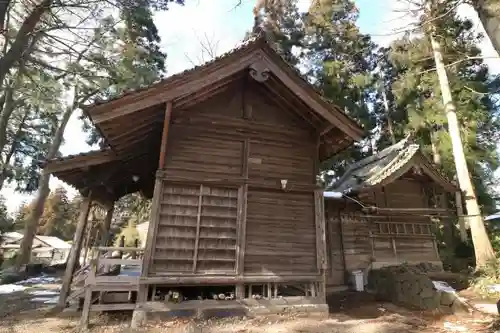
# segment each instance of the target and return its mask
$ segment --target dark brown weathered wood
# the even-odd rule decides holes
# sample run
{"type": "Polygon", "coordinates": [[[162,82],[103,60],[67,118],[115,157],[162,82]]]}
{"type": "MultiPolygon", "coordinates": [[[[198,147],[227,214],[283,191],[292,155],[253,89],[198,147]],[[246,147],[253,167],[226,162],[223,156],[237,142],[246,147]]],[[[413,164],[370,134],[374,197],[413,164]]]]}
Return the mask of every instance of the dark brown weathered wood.
{"type": "Polygon", "coordinates": [[[292,283],[316,281],[321,281],[322,277],[318,275],[301,275],[291,272],[285,275],[245,275],[241,277],[235,276],[227,276],[217,275],[213,276],[199,275],[185,275],[173,276],[169,275],[161,276],[152,276],[139,279],[139,284],[144,285],[161,284],[196,285],[201,284],[205,285],[222,284],[251,283],[255,284],[271,282],[272,283],[292,283]]]}
{"type": "Polygon", "coordinates": [[[223,79],[232,75],[237,72],[246,68],[252,63],[255,56],[250,54],[242,57],[226,66],[223,69],[209,72],[204,75],[200,75],[191,79],[187,80],[182,84],[177,84],[172,87],[158,86],[143,92],[134,93],[133,99],[126,96],[118,100],[107,103],[107,111],[104,113],[100,112],[101,106],[98,106],[89,111],[95,123],[101,123],[112,120],[115,118],[124,116],[145,108],[159,104],[166,101],[173,100],[180,96],[186,95],[210,86],[223,79]],[[115,106],[120,108],[114,110],[111,108],[115,106]]]}
{"type": "Polygon", "coordinates": [[[155,187],[150,217],[150,224],[148,230],[144,253],[143,259],[143,263],[141,271],[141,276],[147,276],[149,272],[150,267],[152,260],[153,253],[155,246],[154,241],[158,227],[159,214],[160,204],[161,197],[163,193],[163,183],[161,179],[157,178],[155,182],[155,187]]]}
{"type": "Polygon", "coordinates": [[[73,274],[78,263],[80,256],[81,248],[83,240],[83,234],[87,224],[88,216],[90,210],[92,199],[92,193],[89,193],[88,196],[84,197],[82,202],[80,206],[80,212],[76,229],[73,240],[71,249],[66,267],[58,303],[58,307],[64,308],[66,304],[66,300],[68,296],[70,291],[73,274]]]}
{"type": "Polygon", "coordinates": [[[100,151],[90,152],[80,156],[76,156],[69,159],[65,159],[61,160],[59,159],[48,161],[44,166],[44,170],[49,173],[60,172],[66,170],[71,170],[77,168],[82,168],[80,169],[88,168],[92,166],[112,162],[118,160],[113,151],[109,150],[100,151]]]}
{"type": "Polygon", "coordinates": [[[169,130],[171,116],[172,110],[172,102],[168,101],[166,104],[165,116],[164,119],[162,135],[160,150],[159,165],[158,169],[163,169],[164,167],[167,148],[167,142],[169,130]]]}
{"type": "Polygon", "coordinates": [[[203,184],[201,184],[199,189],[198,208],[196,222],[196,231],[195,242],[193,260],[193,266],[192,270],[194,274],[196,271],[198,257],[199,243],[200,232],[201,216],[202,209],[203,191],[203,184]]]}

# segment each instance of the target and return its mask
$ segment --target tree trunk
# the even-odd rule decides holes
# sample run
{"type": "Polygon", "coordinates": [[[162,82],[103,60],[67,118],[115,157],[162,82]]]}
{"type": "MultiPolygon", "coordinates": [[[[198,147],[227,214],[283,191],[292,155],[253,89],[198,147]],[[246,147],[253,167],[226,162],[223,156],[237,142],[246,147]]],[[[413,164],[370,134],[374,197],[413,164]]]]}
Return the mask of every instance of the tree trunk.
{"type": "Polygon", "coordinates": [[[36,27],[44,14],[48,12],[53,0],[43,0],[37,4],[21,25],[11,46],[4,56],[0,58],[0,88],[3,84],[3,82],[10,70],[16,63],[25,56],[24,52],[29,45],[30,40],[36,27]]]}
{"type": "Polygon", "coordinates": [[[390,110],[386,94],[385,89],[383,86],[381,91],[383,100],[384,107],[387,119],[387,127],[392,144],[396,144],[396,140],[392,124],[392,119],[390,114],[390,110]]]}
{"type": "MultiPolygon", "coordinates": [[[[15,268],[18,272],[23,265],[29,264],[31,254],[33,241],[39,221],[43,213],[45,202],[50,192],[49,183],[51,175],[43,170],[39,182],[37,194],[33,208],[26,223],[24,231],[24,236],[21,243],[20,252],[16,262],[15,268]]],[[[75,103],[72,103],[66,110],[62,117],[61,122],[56,132],[52,143],[46,158],[47,160],[55,158],[63,139],[65,128],[75,108],[75,103]]]]}
{"type": "Polygon", "coordinates": [[[0,176],[0,191],[3,187],[3,185],[8,175],[8,167],[10,164],[11,159],[18,147],[20,139],[21,132],[28,117],[31,109],[27,108],[23,117],[19,124],[14,137],[9,151],[6,155],[5,160],[1,169],[0,176]]]}
{"type": "Polygon", "coordinates": [[[9,87],[6,87],[4,95],[4,103],[1,110],[0,119],[0,153],[2,153],[5,147],[7,139],[7,128],[8,122],[17,106],[20,104],[14,101],[14,91],[19,88],[21,82],[22,74],[23,73],[19,72],[16,77],[14,81],[9,87]]]}
{"type": "Polygon", "coordinates": [[[2,34],[7,28],[6,20],[7,16],[8,9],[10,4],[11,0],[1,0],[0,3],[0,34],[2,34]]]}
{"type": "Polygon", "coordinates": [[[496,0],[476,0],[472,2],[472,3],[477,12],[479,18],[482,23],[485,30],[494,48],[500,56],[500,1],[496,0]]]}
{"type": "Polygon", "coordinates": [[[470,177],[463,148],[462,140],[460,134],[460,129],[456,113],[456,109],[452,97],[446,70],[441,51],[441,46],[431,33],[430,38],[435,60],[437,72],[441,90],[443,103],[448,123],[448,129],[452,144],[452,148],[459,186],[465,197],[466,208],[472,236],[476,259],[476,264],[477,268],[484,266],[490,260],[496,258],[487,234],[484,225],[480,210],[470,177]]]}

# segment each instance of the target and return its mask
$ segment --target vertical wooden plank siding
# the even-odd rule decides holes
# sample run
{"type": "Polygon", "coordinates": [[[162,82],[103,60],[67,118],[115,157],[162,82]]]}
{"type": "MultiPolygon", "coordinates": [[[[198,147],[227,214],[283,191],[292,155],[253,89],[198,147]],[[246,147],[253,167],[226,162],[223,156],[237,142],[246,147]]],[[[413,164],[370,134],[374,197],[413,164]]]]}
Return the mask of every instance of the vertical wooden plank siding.
{"type": "Polygon", "coordinates": [[[200,229],[201,219],[202,207],[203,189],[203,185],[204,184],[200,185],[199,193],[198,206],[197,218],[196,227],[196,232],[194,249],[193,262],[193,268],[192,270],[194,274],[196,272],[198,253],[199,243],[200,229]]]}
{"type": "MultiPolygon", "coordinates": [[[[245,244],[246,246],[246,215],[248,191],[248,186],[249,185],[245,184],[239,188],[238,205],[238,219],[237,223],[238,227],[238,233],[237,250],[237,254],[236,271],[238,275],[242,275],[244,270],[245,244]]],[[[242,157],[242,174],[245,180],[246,178],[247,180],[249,171],[248,166],[248,161],[250,149],[250,142],[247,138],[244,142],[242,157]]],[[[245,107],[245,116],[247,111],[245,107]]]]}
{"type": "MultiPolygon", "coordinates": [[[[149,272],[152,260],[153,250],[156,245],[154,241],[156,237],[156,233],[158,228],[160,199],[161,199],[163,192],[163,183],[162,179],[156,176],[154,188],[153,199],[150,217],[150,224],[148,230],[141,272],[141,276],[147,276],[149,272]]],[[[167,142],[169,130],[171,115],[173,106],[171,101],[167,101],[166,106],[163,128],[161,142],[159,162],[159,168],[160,170],[164,168],[167,149],[167,142]]],[[[141,294],[141,298],[147,298],[147,289],[146,287],[145,296],[141,294]]]]}
{"type": "Polygon", "coordinates": [[[155,181],[154,191],[151,211],[150,216],[150,224],[148,230],[142,265],[141,276],[146,276],[149,274],[150,268],[153,258],[154,249],[156,245],[155,239],[158,227],[159,219],[160,201],[163,194],[163,182],[161,178],[157,177],[155,181]]]}
{"type": "Polygon", "coordinates": [[[319,296],[324,298],[326,295],[326,275],[325,277],[327,266],[326,233],[325,215],[324,206],[324,202],[323,189],[318,189],[314,191],[315,211],[315,220],[316,224],[317,236],[316,240],[317,248],[318,268],[322,278],[320,285],[319,296]]]}
{"type": "Polygon", "coordinates": [[[74,236],[73,241],[68,260],[62,285],[58,303],[58,306],[62,308],[66,306],[66,300],[69,294],[70,289],[74,271],[77,262],[80,256],[81,247],[83,239],[83,234],[87,224],[88,216],[90,209],[92,201],[92,194],[90,191],[87,196],[83,198],[83,200],[80,206],[80,212],[79,216],[76,230],[74,236]]]}
{"type": "Polygon", "coordinates": [[[316,233],[316,240],[317,262],[317,267],[319,271],[326,268],[326,238],[325,223],[323,190],[319,189],[314,191],[314,197],[316,233]]]}
{"type": "Polygon", "coordinates": [[[166,107],[164,119],[162,135],[160,151],[159,164],[159,168],[160,170],[164,168],[167,146],[168,133],[169,129],[170,121],[172,110],[172,103],[173,102],[169,101],[166,103],[166,107]]]}
{"type": "Polygon", "coordinates": [[[155,276],[193,274],[205,273],[243,276],[247,274],[318,274],[316,244],[314,191],[315,187],[317,138],[312,129],[296,113],[281,106],[265,95],[251,89],[243,92],[239,89],[230,89],[199,104],[187,107],[173,117],[168,132],[168,153],[165,157],[162,171],[163,189],[155,222],[157,230],[154,235],[153,260],[147,274],[155,276]],[[202,206],[199,212],[199,188],[203,184],[202,206]],[[287,188],[281,189],[281,180],[286,180],[287,188]],[[196,253],[196,264],[192,263],[196,253]]]}

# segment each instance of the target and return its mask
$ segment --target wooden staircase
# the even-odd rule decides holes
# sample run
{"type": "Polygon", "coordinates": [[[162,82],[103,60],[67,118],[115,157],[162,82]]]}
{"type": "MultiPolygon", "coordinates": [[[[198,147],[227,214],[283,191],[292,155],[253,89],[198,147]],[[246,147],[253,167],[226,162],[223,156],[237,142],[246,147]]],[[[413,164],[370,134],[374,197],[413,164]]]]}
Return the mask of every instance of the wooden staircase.
{"type": "Polygon", "coordinates": [[[122,267],[136,266],[139,272],[142,264],[142,255],[143,249],[137,248],[115,247],[97,247],[92,250],[94,254],[89,264],[79,269],[74,275],[68,302],[72,308],[82,309],[81,326],[85,328],[88,324],[89,312],[94,311],[125,310],[134,310],[135,304],[131,301],[133,292],[137,292],[139,288],[139,275],[131,276],[123,274],[122,267]],[[110,254],[116,251],[120,253],[129,253],[129,256],[110,257],[110,254]],[[124,294],[129,297],[109,297],[124,294]]]}

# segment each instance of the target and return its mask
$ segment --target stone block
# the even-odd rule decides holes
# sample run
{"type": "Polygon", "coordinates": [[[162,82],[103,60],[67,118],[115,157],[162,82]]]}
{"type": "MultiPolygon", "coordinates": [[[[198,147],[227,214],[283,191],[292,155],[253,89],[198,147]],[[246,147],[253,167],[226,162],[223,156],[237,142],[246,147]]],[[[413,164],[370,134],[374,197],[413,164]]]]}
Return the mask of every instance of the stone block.
{"type": "Polygon", "coordinates": [[[429,298],[433,297],[436,292],[436,290],[427,287],[423,287],[420,293],[419,294],[420,297],[425,298],[429,298]]]}
{"type": "Polygon", "coordinates": [[[461,299],[457,298],[455,300],[450,307],[453,313],[468,313],[469,311],[470,310],[468,305],[460,300],[461,299]]]}
{"type": "Polygon", "coordinates": [[[444,306],[451,306],[457,298],[455,294],[447,292],[441,292],[441,297],[440,304],[444,306]]]}

